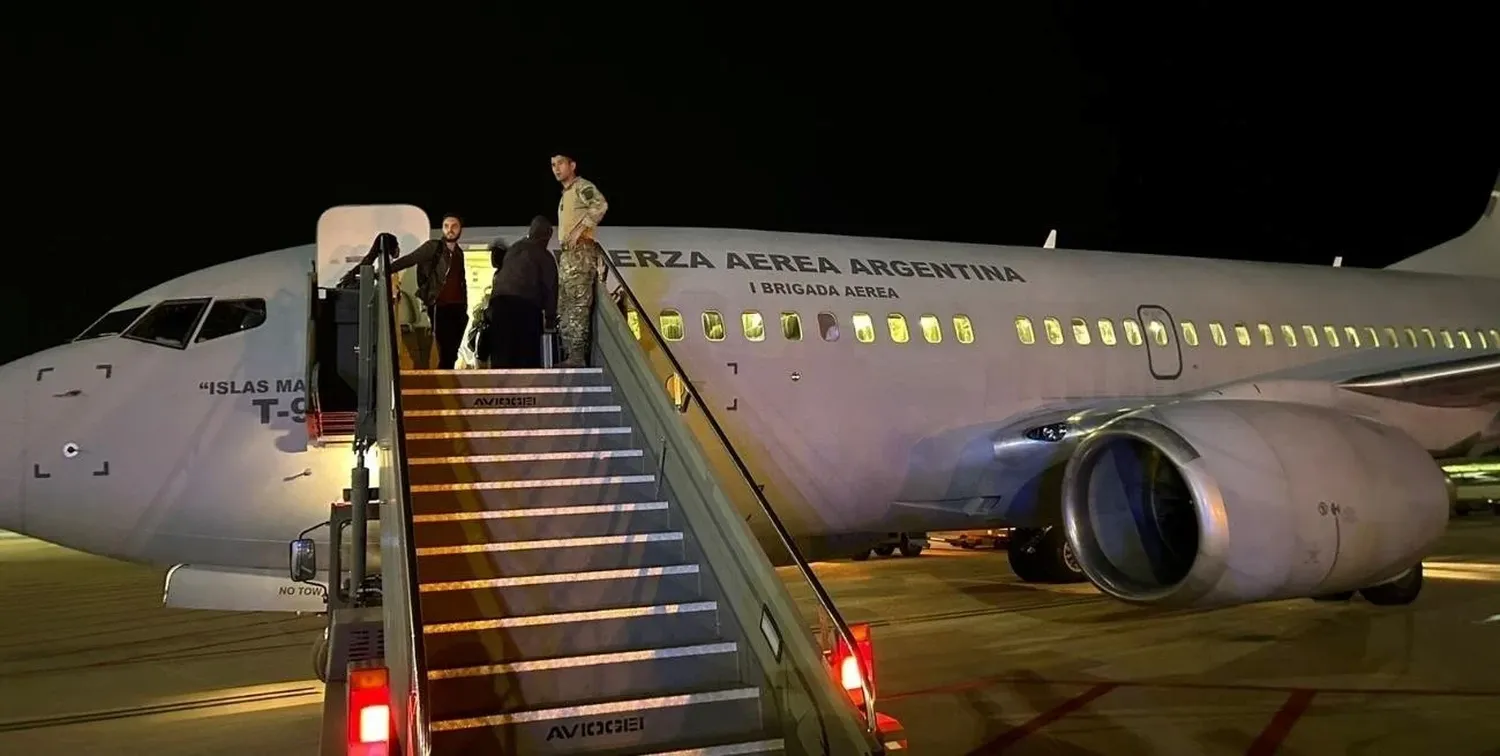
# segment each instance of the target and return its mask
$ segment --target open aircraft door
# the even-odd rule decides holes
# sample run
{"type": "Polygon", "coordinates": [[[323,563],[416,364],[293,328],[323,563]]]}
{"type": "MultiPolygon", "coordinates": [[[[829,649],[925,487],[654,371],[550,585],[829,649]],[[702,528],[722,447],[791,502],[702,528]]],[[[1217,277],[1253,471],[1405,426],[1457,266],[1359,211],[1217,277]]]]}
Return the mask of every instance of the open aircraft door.
{"type": "Polygon", "coordinates": [[[1182,371],[1182,358],[1180,342],[1176,334],[1177,326],[1169,312],[1164,308],[1152,305],[1140,305],[1136,311],[1142,328],[1148,359],[1149,368],[1153,377],[1160,380],[1172,380],[1178,378],[1182,371]]]}

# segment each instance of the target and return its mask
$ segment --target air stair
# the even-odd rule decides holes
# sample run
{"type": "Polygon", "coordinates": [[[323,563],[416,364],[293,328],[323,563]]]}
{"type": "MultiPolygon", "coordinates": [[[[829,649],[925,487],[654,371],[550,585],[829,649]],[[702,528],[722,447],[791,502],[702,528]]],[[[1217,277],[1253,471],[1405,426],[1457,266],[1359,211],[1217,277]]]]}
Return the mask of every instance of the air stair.
{"type": "Polygon", "coordinates": [[[628,754],[723,756],[742,754],[878,754],[886,751],[875,706],[870,646],[844,623],[774,513],[647,318],[631,317],[612,305],[606,288],[596,289],[594,368],[533,370],[397,371],[396,332],[388,305],[389,277],[378,272],[392,258],[384,253],[361,274],[371,328],[362,328],[361,351],[369,360],[370,419],[358,431],[377,455],[382,605],[335,611],[330,634],[341,638],[341,620],[384,623],[380,659],[333,652],[330,691],[347,684],[347,744],[390,744],[393,753],[628,754]],[[817,603],[798,607],[746,524],[746,511],[774,527],[817,603]],[[713,428],[707,436],[684,421],[694,411],[713,428]]]}

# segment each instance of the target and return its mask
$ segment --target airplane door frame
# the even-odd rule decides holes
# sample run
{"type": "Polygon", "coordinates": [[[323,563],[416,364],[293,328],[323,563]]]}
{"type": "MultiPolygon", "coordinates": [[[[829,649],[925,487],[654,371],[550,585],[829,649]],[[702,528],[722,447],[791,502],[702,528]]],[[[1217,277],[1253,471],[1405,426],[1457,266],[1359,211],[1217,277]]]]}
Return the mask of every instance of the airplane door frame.
{"type": "Polygon", "coordinates": [[[1156,305],[1139,305],[1136,311],[1137,319],[1140,324],[1148,358],[1148,367],[1153,377],[1159,380],[1174,380],[1181,375],[1183,367],[1181,347],[1174,318],[1166,308],[1156,305]],[[1158,319],[1163,321],[1167,330],[1168,344],[1164,346],[1155,344],[1147,327],[1148,313],[1156,315],[1158,319]]]}

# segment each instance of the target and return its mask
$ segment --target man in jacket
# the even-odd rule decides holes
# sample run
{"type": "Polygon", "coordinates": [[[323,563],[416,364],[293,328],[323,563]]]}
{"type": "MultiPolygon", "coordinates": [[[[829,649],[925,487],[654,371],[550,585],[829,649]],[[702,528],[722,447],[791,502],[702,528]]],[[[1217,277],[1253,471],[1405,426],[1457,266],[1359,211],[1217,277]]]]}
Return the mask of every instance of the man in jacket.
{"type": "Polygon", "coordinates": [[[510,246],[494,276],[489,303],[491,366],[497,368],[538,368],[542,366],[541,339],[544,326],[556,323],[558,300],[558,269],[552,254],[547,247],[553,232],[551,224],[544,217],[538,216],[531,221],[527,235],[510,246]]]}
{"type": "Polygon", "coordinates": [[[439,369],[454,369],[468,321],[464,253],[459,243],[463,228],[461,218],[451,213],[443,217],[442,238],[425,242],[409,255],[400,258],[390,267],[393,274],[415,265],[417,272],[417,296],[429,317],[439,356],[439,369]]]}
{"type": "Polygon", "coordinates": [[[558,229],[561,245],[559,260],[559,331],[567,354],[560,367],[581,367],[587,365],[591,346],[590,330],[595,278],[603,269],[602,251],[595,241],[595,230],[609,208],[604,196],[593,183],[577,175],[577,164],[573,157],[565,154],[556,154],[551,159],[552,172],[563,188],[558,210],[558,229]]]}

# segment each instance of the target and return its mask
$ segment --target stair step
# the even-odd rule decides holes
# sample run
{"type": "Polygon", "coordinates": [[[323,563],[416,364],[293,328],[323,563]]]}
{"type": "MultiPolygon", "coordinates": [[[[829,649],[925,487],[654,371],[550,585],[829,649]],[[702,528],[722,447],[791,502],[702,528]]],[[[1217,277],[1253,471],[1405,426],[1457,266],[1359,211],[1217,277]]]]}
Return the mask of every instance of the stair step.
{"type": "Polygon", "coordinates": [[[413,516],[415,547],[444,546],[510,540],[516,541],[627,534],[668,530],[672,524],[672,514],[668,501],[653,501],[529,508],[417,515],[413,516]]]}
{"type": "Polygon", "coordinates": [[[686,555],[685,536],[680,530],[641,533],[518,541],[496,541],[416,548],[419,582],[438,582],[581,571],[669,565],[682,563],[686,555]]]}
{"type": "Polygon", "coordinates": [[[467,431],[409,432],[405,434],[407,456],[411,458],[430,456],[449,456],[469,454],[521,453],[570,450],[583,451],[629,448],[634,445],[634,433],[632,427],[623,425],[607,427],[548,427],[467,431]]]}
{"type": "Polygon", "coordinates": [[[760,689],[753,687],[739,687],[705,692],[656,696],[583,705],[539,709],[464,719],[434,720],[431,725],[433,751],[457,753],[488,752],[497,749],[517,753],[549,753],[556,754],[661,747],[686,740],[734,737],[760,733],[761,714],[760,689]]]}
{"type": "Polygon", "coordinates": [[[402,410],[527,407],[567,407],[618,403],[610,384],[573,386],[537,385],[522,386],[506,385],[474,387],[402,388],[402,410]]]}
{"type": "Polygon", "coordinates": [[[613,404],[608,404],[568,407],[522,407],[447,409],[406,409],[403,405],[403,427],[406,432],[462,431],[532,428],[572,427],[581,428],[615,426],[620,425],[622,406],[613,404]]]}
{"type": "Polygon", "coordinates": [[[643,473],[646,462],[643,450],[637,449],[582,451],[516,452],[484,455],[470,454],[466,455],[409,457],[408,480],[413,485],[493,481],[611,476],[643,473]]]}
{"type": "Polygon", "coordinates": [[[612,503],[653,500],[660,497],[655,474],[516,481],[493,481],[464,483],[411,485],[413,514],[443,514],[457,512],[612,503]]]}
{"type": "Polygon", "coordinates": [[[640,756],[748,756],[752,754],[771,754],[784,753],[785,749],[784,739],[769,737],[765,739],[724,743],[711,741],[697,747],[679,748],[669,751],[660,751],[649,754],[643,754],[640,756]]]}
{"type": "Polygon", "coordinates": [[[425,653],[429,670],[473,666],[492,663],[625,651],[633,649],[714,642],[720,639],[717,601],[698,601],[689,603],[647,605],[539,615],[526,615],[441,623],[425,623],[423,628],[425,653]]]}
{"type": "Polygon", "coordinates": [[[699,644],[430,670],[428,675],[431,704],[429,710],[433,719],[457,719],[579,702],[580,694],[594,700],[653,695],[665,690],[698,690],[738,684],[740,668],[737,644],[731,640],[699,644]]]}
{"type": "Polygon", "coordinates": [[[702,598],[702,572],[698,564],[676,564],[664,566],[562,573],[420,584],[421,615],[425,622],[437,624],[470,620],[647,605],[693,602],[702,598]]]}
{"type": "Polygon", "coordinates": [[[545,386],[608,385],[609,381],[602,368],[589,368],[447,370],[401,370],[400,375],[401,389],[428,388],[459,388],[504,386],[508,387],[545,386]]]}

